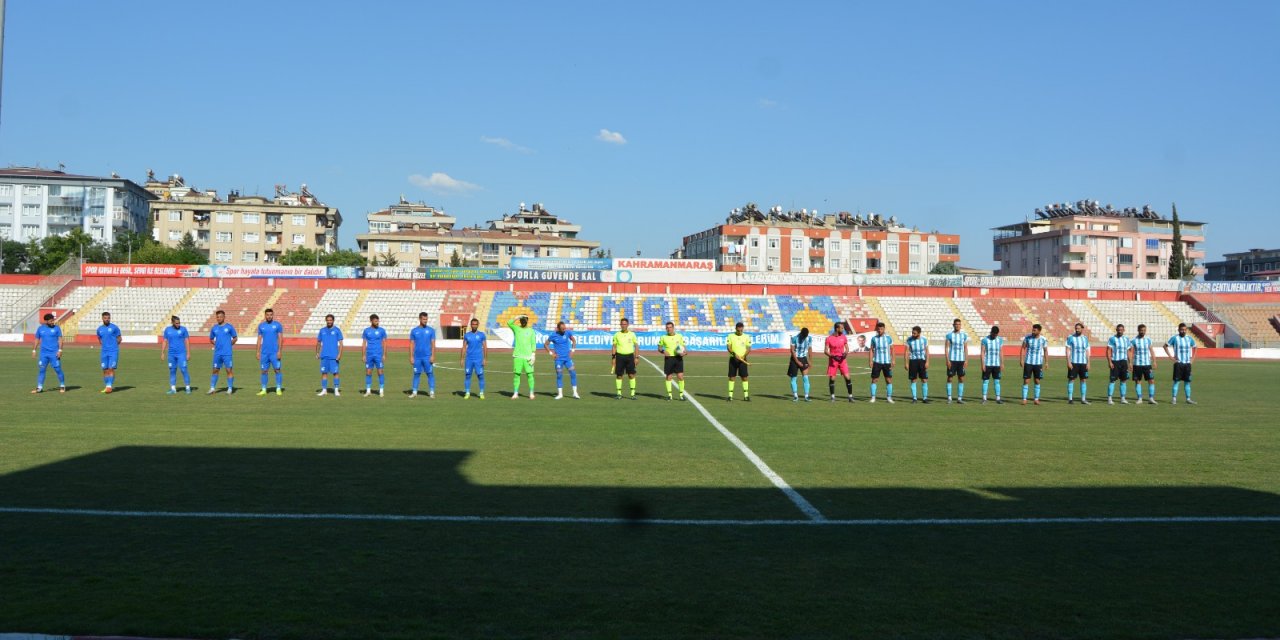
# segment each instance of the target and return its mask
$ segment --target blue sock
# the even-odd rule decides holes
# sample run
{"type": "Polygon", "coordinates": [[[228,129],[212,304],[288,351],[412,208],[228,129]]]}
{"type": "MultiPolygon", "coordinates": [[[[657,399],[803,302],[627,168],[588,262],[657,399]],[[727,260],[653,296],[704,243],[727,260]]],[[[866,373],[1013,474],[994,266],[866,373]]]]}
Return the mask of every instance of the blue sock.
{"type": "Polygon", "coordinates": [[[1124,400],[1127,396],[1127,383],[1121,382],[1120,385],[1120,397],[1124,400]]]}
{"type": "Polygon", "coordinates": [[[1087,382],[1082,381],[1080,386],[1081,388],[1081,399],[1083,400],[1087,399],[1087,382]]]}
{"type": "Polygon", "coordinates": [[[227,383],[228,389],[234,389],[234,377],[233,377],[229,375],[227,378],[227,383]]]}
{"type": "Polygon", "coordinates": [[[372,374],[366,374],[365,378],[366,382],[366,389],[367,389],[371,388],[372,382],[372,374]]]}
{"type": "Polygon", "coordinates": [[[1067,393],[1069,401],[1074,399],[1074,382],[1068,382],[1067,393]]]}
{"type": "Polygon", "coordinates": [[[1172,397],[1175,401],[1178,394],[1178,391],[1181,383],[1175,380],[1172,385],[1172,397]]]}
{"type": "Polygon", "coordinates": [[[963,382],[959,382],[957,386],[958,388],[958,392],[957,396],[962,398],[964,394],[964,388],[965,384],[963,382]]]}
{"type": "Polygon", "coordinates": [[[420,381],[421,374],[418,372],[414,372],[412,378],[412,391],[416,393],[419,389],[420,381]]]}
{"type": "Polygon", "coordinates": [[[380,389],[385,387],[385,376],[383,373],[379,373],[378,376],[378,380],[380,388],[380,389]]]}
{"type": "Polygon", "coordinates": [[[922,398],[927,400],[928,396],[928,382],[926,381],[922,383],[922,398]]]}
{"type": "Polygon", "coordinates": [[[1001,379],[996,379],[994,384],[995,386],[995,394],[997,398],[1001,398],[1001,379]]]}
{"type": "Polygon", "coordinates": [[[1026,384],[1022,385],[1022,399],[1024,400],[1028,399],[1028,386],[1029,385],[1026,384]]]}
{"type": "Polygon", "coordinates": [[[1036,400],[1040,399],[1041,395],[1041,386],[1038,382],[1034,386],[1034,399],[1036,400]]]}
{"type": "Polygon", "coordinates": [[[435,372],[431,371],[427,373],[428,385],[430,393],[434,393],[435,383],[434,373],[435,372]]]}
{"type": "Polygon", "coordinates": [[[322,389],[322,390],[326,390],[328,389],[329,381],[327,377],[322,377],[321,383],[322,389]]]}
{"type": "Polygon", "coordinates": [[[190,387],[190,377],[188,368],[184,366],[181,370],[185,386],[190,387]]]}
{"type": "Polygon", "coordinates": [[[283,376],[282,372],[277,371],[275,374],[275,381],[277,389],[283,388],[282,387],[283,376]]]}
{"type": "Polygon", "coordinates": [[[909,383],[912,399],[914,400],[918,399],[917,388],[917,383],[913,381],[909,383]]]}
{"type": "Polygon", "coordinates": [[[948,399],[952,398],[952,383],[947,381],[946,385],[947,395],[948,399]]]}
{"type": "Polygon", "coordinates": [[[268,375],[265,371],[261,373],[261,388],[266,390],[268,382],[268,375]]]}
{"type": "Polygon", "coordinates": [[[810,379],[807,374],[803,376],[803,388],[807,398],[810,394],[810,379]]]}
{"type": "Polygon", "coordinates": [[[44,386],[44,382],[46,378],[46,367],[42,367],[38,369],[37,386],[42,388],[44,386]]]}
{"type": "Polygon", "coordinates": [[[116,376],[112,375],[107,377],[106,382],[106,386],[111,387],[115,386],[114,385],[114,381],[115,377],[116,376]]]}
{"type": "Polygon", "coordinates": [[[1191,383],[1187,381],[1184,385],[1184,390],[1186,400],[1191,400],[1191,383]]]}
{"type": "Polygon", "coordinates": [[[1155,393],[1155,383],[1153,382],[1148,384],[1148,399],[1154,399],[1155,393]]]}
{"type": "Polygon", "coordinates": [[[988,379],[982,381],[982,393],[985,399],[988,393],[990,386],[990,380],[988,379]]]}
{"type": "Polygon", "coordinates": [[[1143,389],[1141,383],[1135,381],[1135,392],[1138,399],[1142,399],[1143,395],[1143,389]]]}
{"type": "Polygon", "coordinates": [[[471,389],[471,381],[472,377],[470,373],[465,374],[464,381],[464,392],[469,394],[471,389]]]}
{"type": "Polygon", "coordinates": [[[796,377],[790,377],[790,386],[794,396],[798,395],[797,381],[796,377]]]}
{"type": "Polygon", "coordinates": [[[892,397],[893,391],[893,387],[892,383],[886,383],[886,397],[892,397]]]}
{"type": "Polygon", "coordinates": [[[483,394],[485,390],[485,374],[480,372],[477,376],[479,387],[479,393],[483,394]]]}
{"type": "Polygon", "coordinates": [[[873,382],[870,385],[870,396],[875,399],[877,390],[877,383],[873,382]]]}
{"type": "Polygon", "coordinates": [[[169,378],[170,386],[172,387],[176,386],[177,372],[175,368],[170,368],[169,374],[169,378]]]}
{"type": "Polygon", "coordinates": [[[339,388],[340,384],[340,379],[336,373],[333,377],[333,387],[336,391],[339,388]]]}
{"type": "Polygon", "coordinates": [[[1108,389],[1107,393],[1108,397],[1113,397],[1116,384],[1115,382],[1108,382],[1108,389]]]}
{"type": "Polygon", "coordinates": [[[218,376],[215,372],[211,377],[210,389],[215,389],[217,386],[218,376]]]}
{"type": "Polygon", "coordinates": [[[576,369],[570,369],[569,372],[570,377],[571,385],[576,388],[577,384],[577,380],[576,369]]]}
{"type": "Polygon", "coordinates": [[[60,386],[65,386],[65,380],[64,373],[62,369],[58,360],[55,360],[52,364],[57,378],[59,382],[60,386]]]}
{"type": "Polygon", "coordinates": [[[562,388],[563,384],[563,373],[561,369],[557,367],[556,372],[556,384],[557,388],[562,388]]]}

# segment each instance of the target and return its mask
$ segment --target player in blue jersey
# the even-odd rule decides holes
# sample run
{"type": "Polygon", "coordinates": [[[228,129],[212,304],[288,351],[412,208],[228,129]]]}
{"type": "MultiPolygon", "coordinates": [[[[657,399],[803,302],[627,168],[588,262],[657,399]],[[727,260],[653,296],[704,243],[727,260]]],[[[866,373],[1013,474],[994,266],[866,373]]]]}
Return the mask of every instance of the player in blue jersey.
{"type": "Polygon", "coordinates": [[[1119,381],[1120,399],[1120,404],[1129,404],[1127,398],[1127,382],[1129,378],[1131,339],[1125,336],[1125,328],[1123,324],[1117,324],[1115,334],[1108,339],[1107,348],[1107,353],[1109,368],[1109,380],[1107,401],[1110,406],[1115,404],[1113,397],[1117,381],[1119,381]]]}
{"type": "Polygon", "coordinates": [[[792,337],[790,341],[790,357],[787,374],[790,379],[790,384],[793,395],[793,402],[798,402],[800,398],[797,383],[797,377],[803,377],[804,401],[811,402],[809,373],[811,366],[809,358],[812,347],[812,339],[808,327],[802,327],[798,335],[792,337]]]}
{"type": "Polygon", "coordinates": [[[342,355],[344,337],[340,327],[335,326],[335,316],[328,313],[325,317],[325,326],[318,330],[316,344],[316,356],[320,363],[321,383],[321,389],[316,396],[323,396],[327,395],[330,377],[332,380],[334,397],[340,397],[340,360],[342,355]]]}
{"type": "Polygon", "coordinates": [[[215,314],[215,324],[210,328],[209,341],[212,346],[212,370],[210,387],[206,395],[210,395],[217,392],[218,377],[220,369],[225,369],[227,376],[227,387],[226,392],[229,396],[234,390],[233,346],[238,342],[238,333],[232,325],[226,322],[225,311],[219,310],[215,314]]]}
{"type": "Polygon", "coordinates": [[[964,404],[964,382],[967,357],[967,344],[969,337],[962,329],[962,321],[957,317],[953,322],[953,331],[947,334],[945,338],[945,348],[947,360],[947,380],[946,385],[948,404],[952,404],[952,381],[954,377],[959,381],[955,401],[959,404],[964,404]]]}
{"type": "Polygon", "coordinates": [[[420,325],[412,329],[409,336],[411,344],[410,359],[413,371],[411,398],[417,397],[419,388],[421,375],[426,374],[428,381],[428,397],[435,398],[434,356],[436,337],[436,330],[432,327],[428,326],[429,314],[422,312],[418,316],[420,325]]]}
{"type": "Polygon", "coordinates": [[[1020,359],[1023,369],[1022,405],[1027,405],[1029,385],[1034,379],[1034,405],[1040,405],[1041,382],[1044,374],[1044,366],[1046,361],[1048,339],[1041,335],[1042,327],[1039,323],[1032,325],[1032,332],[1023,339],[1020,352],[1020,359]]]}
{"type": "Polygon", "coordinates": [[[484,399],[485,385],[485,377],[484,368],[487,358],[487,341],[486,334],[479,330],[479,319],[472,318],[469,324],[469,330],[463,334],[462,346],[459,356],[459,363],[464,369],[464,399],[469,399],[471,395],[471,379],[474,372],[478,383],[478,399],[484,399]]]}
{"type": "Polygon", "coordinates": [[[1089,375],[1090,347],[1088,337],[1083,334],[1084,325],[1078,322],[1074,326],[1074,333],[1066,339],[1065,345],[1068,364],[1068,383],[1067,388],[1068,404],[1074,404],[1074,382],[1078,377],[1080,381],[1081,403],[1085,405],[1091,404],[1087,398],[1087,382],[1089,375]]]}
{"type": "Polygon", "coordinates": [[[52,366],[59,382],[59,393],[66,393],[65,377],[60,362],[63,344],[63,332],[56,322],[56,317],[51,313],[46,313],[43,317],[44,323],[38,327],[35,332],[32,357],[38,361],[37,387],[30,393],[37,394],[42,392],[46,375],[47,367],[52,366]]]}
{"type": "Polygon", "coordinates": [[[384,364],[384,343],[387,336],[385,329],[380,327],[380,319],[376,313],[369,316],[370,326],[365,328],[362,333],[362,360],[365,365],[365,390],[363,395],[367,397],[371,395],[371,388],[373,371],[377,372],[379,385],[378,396],[383,397],[385,387],[384,364]]]}
{"type": "Polygon", "coordinates": [[[260,365],[261,379],[261,390],[255,395],[262,396],[267,395],[268,375],[268,369],[274,369],[276,386],[275,395],[282,395],[283,389],[282,383],[283,333],[283,325],[274,319],[274,310],[269,308],[264,311],[264,321],[259,324],[257,328],[258,341],[257,348],[257,357],[260,365]]]}
{"type": "Polygon", "coordinates": [[[885,323],[878,321],[875,327],[875,335],[870,339],[869,358],[869,363],[871,370],[870,395],[870,403],[876,403],[877,385],[879,377],[883,374],[886,386],[886,402],[894,403],[892,395],[893,388],[892,381],[892,365],[893,361],[892,350],[893,338],[885,333],[885,323]]]}
{"type": "Polygon", "coordinates": [[[170,387],[167,393],[171,395],[176,393],[176,381],[178,372],[181,372],[184,382],[186,395],[191,393],[190,380],[188,365],[190,358],[190,335],[186,327],[181,326],[181,322],[178,316],[171,316],[171,325],[165,328],[162,334],[161,346],[162,358],[168,363],[170,387]]]}
{"type": "Polygon", "coordinates": [[[544,343],[544,346],[553,358],[556,374],[557,394],[554,399],[563,399],[563,376],[565,371],[569,372],[573,398],[580,399],[577,387],[577,378],[575,366],[572,358],[576,348],[576,338],[573,333],[564,322],[558,322],[554,333],[550,334],[544,343]]]}
{"type": "Polygon", "coordinates": [[[1004,338],[999,336],[1000,331],[999,326],[992,325],[988,336],[982,338],[980,344],[982,367],[982,404],[987,404],[989,386],[994,380],[996,404],[1003,404],[1001,393],[1001,382],[1003,366],[1003,354],[1004,338]]]}
{"type": "Polygon", "coordinates": [[[102,323],[98,328],[96,333],[100,346],[100,363],[103,374],[104,386],[100,393],[109,394],[113,392],[114,380],[119,358],[122,335],[119,327],[111,322],[111,315],[108,311],[101,314],[102,323]]]}
{"type": "Polygon", "coordinates": [[[1133,377],[1137,399],[1137,404],[1143,404],[1143,382],[1147,382],[1149,404],[1157,404],[1155,397],[1155,384],[1153,375],[1156,365],[1154,354],[1154,343],[1146,334],[1146,324],[1139,324],[1137,328],[1137,336],[1132,340],[1130,345],[1133,368],[1133,377]]]}
{"type": "Polygon", "coordinates": [[[913,326],[911,330],[911,336],[906,339],[906,349],[904,355],[909,378],[913,404],[918,402],[929,403],[928,394],[928,341],[922,334],[921,326],[913,326]],[[917,379],[921,380],[922,396],[917,396],[917,379]]]}
{"type": "Polygon", "coordinates": [[[1185,402],[1192,405],[1198,404],[1191,397],[1192,366],[1197,346],[1195,338],[1188,334],[1188,326],[1184,323],[1179,323],[1177,329],[1178,333],[1169,339],[1163,348],[1166,355],[1173,359],[1173,378],[1171,403],[1176,405],[1179,383],[1185,385],[1185,402]]]}

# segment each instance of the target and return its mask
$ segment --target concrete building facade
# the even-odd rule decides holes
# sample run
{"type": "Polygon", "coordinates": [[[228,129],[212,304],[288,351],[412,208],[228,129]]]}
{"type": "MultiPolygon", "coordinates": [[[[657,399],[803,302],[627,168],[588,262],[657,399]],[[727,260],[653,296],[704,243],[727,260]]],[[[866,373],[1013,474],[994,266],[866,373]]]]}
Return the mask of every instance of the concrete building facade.
{"type": "Polygon", "coordinates": [[[1205,263],[1205,279],[1212,281],[1234,281],[1264,279],[1274,279],[1274,272],[1280,269],[1280,249],[1251,249],[1247,251],[1223,254],[1223,260],[1205,263]]]}
{"type": "Polygon", "coordinates": [[[144,232],[148,225],[148,203],[156,197],[138,184],[113,174],[109,178],[68,174],[63,171],[26,167],[0,168],[0,239],[25,242],[68,233],[79,228],[98,241],[110,244],[121,231],[144,232]]]}

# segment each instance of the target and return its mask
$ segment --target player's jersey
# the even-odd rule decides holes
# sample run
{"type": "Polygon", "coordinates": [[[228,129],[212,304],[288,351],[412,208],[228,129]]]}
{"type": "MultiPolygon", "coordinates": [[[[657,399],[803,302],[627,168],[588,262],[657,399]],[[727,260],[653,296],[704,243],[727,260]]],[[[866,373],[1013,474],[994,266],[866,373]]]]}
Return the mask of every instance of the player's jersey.
{"type": "Polygon", "coordinates": [[[882,364],[891,364],[893,360],[892,355],[892,345],[893,341],[891,335],[880,335],[872,336],[869,342],[872,354],[872,359],[873,363],[882,364]]]}
{"type": "Polygon", "coordinates": [[[370,326],[365,328],[362,333],[362,338],[365,344],[365,353],[366,357],[379,357],[383,355],[384,351],[384,342],[387,336],[385,329],[381,327],[374,327],[370,326]]]}
{"type": "Polygon", "coordinates": [[[676,333],[672,335],[664,334],[658,338],[658,343],[665,356],[673,356],[677,355],[677,349],[685,347],[685,339],[682,334],[676,333]]]}
{"type": "Polygon", "coordinates": [[[947,334],[946,338],[948,358],[949,361],[958,362],[966,359],[968,337],[967,333],[954,331],[947,334]]]}
{"type": "Polygon", "coordinates": [[[413,350],[413,354],[414,359],[429,359],[433,354],[433,345],[436,338],[436,332],[434,328],[429,326],[427,327],[418,326],[413,328],[409,335],[413,350]]]}
{"type": "Polygon", "coordinates": [[[118,339],[121,334],[119,327],[112,323],[98,326],[96,333],[101,346],[101,355],[118,355],[119,351],[119,344],[118,339]]]}
{"type": "Polygon", "coordinates": [[[319,355],[321,359],[328,360],[337,359],[340,352],[340,348],[344,337],[340,328],[336,325],[331,328],[326,326],[319,329],[317,336],[317,342],[320,347],[319,355]]]}
{"type": "Polygon", "coordinates": [[[846,355],[848,347],[848,336],[844,334],[837,335],[833,334],[826,337],[825,342],[826,351],[830,357],[837,358],[842,358],[846,355]]]}
{"type": "Polygon", "coordinates": [[[748,334],[744,333],[741,335],[734,333],[727,336],[726,343],[730,351],[736,356],[740,358],[745,356],[752,345],[752,339],[748,334]]]}
{"type": "Polygon", "coordinates": [[[1037,337],[1029,334],[1024,338],[1023,343],[1026,350],[1026,356],[1025,363],[1028,365],[1043,365],[1045,361],[1045,357],[1047,349],[1047,338],[1043,336],[1037,337]]]}
{"type": "Polygon", "coordinates": [[[923,360],[927,359],[928,349],[928,340],[922,335],[918,337],[908,337],[906,340],[909,360],[923,360]]]}
{"type": "Polygon", "coordinates": [[[169,356],[185,356],[187,352],[187,342],[189,338],[189,330],[184,326],[177,327],[169,326],[163,330],[163,337],[167,342],[167,348],[169,356]]]}
{"type": "Polygon", "coordinates": [[[1002,366],[1002,351],[1005,340],[1001,337],[984,336],[979,343],[986,348],[985,355],[983,361],[983,366],[994,367],[1002,366]]]}
{"type": "Polygon", "coordinates": [[[1152,340],[1148,337],[1138,337],[1131,340],[1131,345],[1134,351],[1133,362],[1134,366],[1152,366],[1152,356],[1151,352],[1152,346],[1152,340]]]}
{"type": "Polygon", "coordinates": [[[630,355],[635,353],[637,341],[635,333],[630,331],[624,332],[620,331],[613,334],[612,345],[616,354],[621,355],[630,355]]]}
{"type": "Polygon", "coordinates": [[[573,340],[573,332],[567,329],[564,333],[556,332],[551,333],[548,339],[551,344],[554,353],[557,358],[564,359],[570,358],[572,354],[573,340]]]}
{"type": "Polygon", "coordinates": [[[1070,364],[1088,364],[1090,351],[1088,338],[1083,334],[1073,334],[1067,338],[1065,344],[1070,364]]]}
{"type": "Polygon", "coordinates": [[[1196,346],[1195,338],[1188,334],[1184,336],[1175,335],[1168,340],[1167,345],[1173,347],[1173,353],[1175,362],[1182,364],[1190,363],[1196,346]]]}
{"type": "Polygon", "coordinates": [[[238,336],[235,328],[229,323],[225,322],[221,324],[215,324],[211,327],[209,336],[213,343],[213,351],[215,356],[232,356],[234,341],[238,336]]]}
{"type": "Polygon", "coordinates": [[[512,356],[515,358],[523,358],[527,359],[534,355],[536,348],[536,332],[530,327],[521,327],[515,319],[508,322],[508,326],[513,333],[513,347],[512,356]]]}
{"type": "Polygon", "coordinates": [[[486,334],[481,331],[467,331],[463,336],[465,358],[467,361],[478,362],[483,361],[486,338],[486,334]]]}
{"type": "Polygon", "coordinates": [[[792,337],[790,342],[795,352],[795,356],[799,358],[804,358],[809,356],[812,346],[812,335],[807,335],[802,341],[798,335],[792,337]]]}
{"type": "Polygon", "coordinates": [[[35,336],[39,341],[41,354],[54,356],[59,350],[59,342],[64,334],[59,326],[50,327],[46,324],[42,324],[36,329],[35,336]]]}
{"type": "Polygon", "coordinates": [[[283,333],[283,325],[278,321],[273,320],[272,322],[261,322],[258,326],[257,331],[260,341],[260,353],[264,356],[273,355],[279,353],[279,340],[283,333]]]}
{"type": "Polygon", "coordinates": [[[1113,335],[1108,340],[1108,345],[1112,350],[1111,361],[1127,361],[1128,357],[1127,353],[1132,341],[1129,337],[1125,336],[1113,335]]]}

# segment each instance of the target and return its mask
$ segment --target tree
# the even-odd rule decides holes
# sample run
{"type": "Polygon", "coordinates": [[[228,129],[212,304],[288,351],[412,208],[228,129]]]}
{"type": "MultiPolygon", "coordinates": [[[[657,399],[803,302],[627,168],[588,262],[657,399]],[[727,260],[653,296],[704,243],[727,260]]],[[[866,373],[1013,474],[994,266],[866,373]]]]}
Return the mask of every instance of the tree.
{"type": "Polygon", "coordinates": [[[1185,257],[1181,231],[1181,224],[1175,202],[1172,207],[1172,254],[1169,262],[1168,279],[1190,279],[1194,277],[1194,263],[1185,257]]]}
{"type": "Polygon", "coordinates": [[[940,261],[930,270],[930,274],[941,275],[959,275],[960,273],[959,269],[954,262],[940,261]]]}
{"type": "Polygon", "coordinates": [[[299,247],[288,250],[284,253],[279,260],[279,265],[290,266],[310,266],[318,264],[318,257],[316,251],[307,247],[299,247]]]}
{"type": "Polygon", "coordinates": [[[463,266],[463,263],[459,249],[455,248],[453,253],[450,258],[449,265],[451,267],[459,267],[463,266]]]}
{"type": "Polygon", "coordinates": [[[177,253],[182,260],[178,264],[208,264],[208,256],[206,252],[199,249],[191,233],[186,232],[176,248],[177,253]]]}
{"type": "Polygon", "coordinates": [[[320,263],[329,266],[341,266],[360,267],[365,266],[367,262],[363,254],[353,250],[346,249],[320,254],[320,263]]]}
{"type": "Polygon", "coordinates": [[[602,249],[598,249],[593,253],[593,257],[597,259],[601,259],[605,258],[605,251],[602,249]]]}
{"type": "Polygon", "coordinates": [[[1,252],[3,257],[2,269],[4,274],[30,273],[31,263],[31,258],[29,250],[30,245],[13,240],[3,240],[1,252]]]}
{"type": "Polygon", "coordinates": [[[381,266],[392,267],[398,265],[398,261],[394,254],[386,252],[379,255],[375,255],[372,262],[372,266],[381,266]]]}
{"type": "Polygon", "coordinates": [[[45,274],[53,272],[70,258],[83,255],[86,262],[106,262],[108,258],[108,247],[98,242],[81,228],[77,228],[64,235],[49,235],[38,242],[38,251],[31,254],[31,272],[45,274]]]}
{"type": "Polygon", "coordinates": [[[114,239],[109,251],[108,262],[123,264],[133,262],[133,254],[145,245],[155,243],[148,234],[124,230],[115,234],[114,239]]]}

